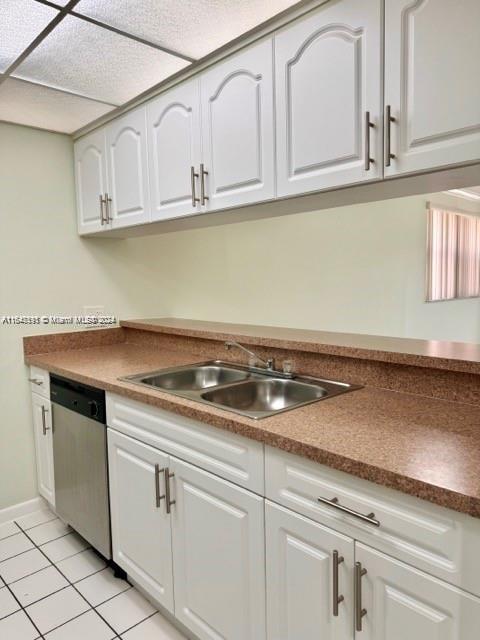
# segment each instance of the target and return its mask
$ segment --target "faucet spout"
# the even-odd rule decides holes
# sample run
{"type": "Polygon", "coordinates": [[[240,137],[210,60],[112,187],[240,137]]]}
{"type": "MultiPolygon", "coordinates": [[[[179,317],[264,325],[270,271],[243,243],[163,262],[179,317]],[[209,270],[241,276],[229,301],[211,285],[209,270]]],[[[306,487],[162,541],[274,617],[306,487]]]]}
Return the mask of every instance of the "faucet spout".
{"type": "Polygon", "coordinates": [[[274,369],[275,362],[273,358],[264,359],[254,352],[235,341],[225,341],[225,349],[230,350],[233,346],[243,351],[253,358],[257,361],[262,362],[265,366],[267,370],[273,371],[274,369]]]}

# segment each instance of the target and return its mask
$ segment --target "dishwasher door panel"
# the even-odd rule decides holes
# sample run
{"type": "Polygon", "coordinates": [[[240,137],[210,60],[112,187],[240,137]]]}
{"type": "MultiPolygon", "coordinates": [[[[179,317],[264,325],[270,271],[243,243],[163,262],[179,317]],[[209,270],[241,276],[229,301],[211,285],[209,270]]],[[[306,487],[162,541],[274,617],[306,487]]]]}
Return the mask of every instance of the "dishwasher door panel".
{"type": "Polygon", "coordinates": [[[108,489],[108,476],[106,450],[106,426],[57,404],[52,402],[53,422],[53,441],[56,505],[57,514],[84,538],[107,559],[111,558],[110,523],[108,489]]]}

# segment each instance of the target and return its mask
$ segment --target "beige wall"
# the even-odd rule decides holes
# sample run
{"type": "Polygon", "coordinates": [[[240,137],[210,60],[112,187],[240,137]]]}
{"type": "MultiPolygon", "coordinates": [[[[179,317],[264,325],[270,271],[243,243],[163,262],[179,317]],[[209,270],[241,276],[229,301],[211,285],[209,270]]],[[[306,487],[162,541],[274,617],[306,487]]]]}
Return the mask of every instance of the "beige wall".
{"type": "Polygon", "coordinates": [[[158,245],[170,281],[169,307],[172,315],[182,317],[396,336],[480,342],[480,299],[425,303],[426,203],[430,199],[437,203],[476,211],[468,202],[443,194],[431,194],[365,204],[159,236],[158,245]]]}
{"type": "MultiPolygon", "coordinates": [[[[0,316],[11,314],[81,314],[84,306],[104,305],[107,311],[121,317],[143,316],[166,313],[162,292],[164,275],[158,265],[157,238],[126,240],[81,240],[76,233],[73,176],[72,144],[69,137],[28,128],[0,123],[0,316]]],[[[0,326],[0,508],[31,498],[36,494],[34,457],[30,401],[22,352],[22,336],[34,333],[37,329],[27,326],[0,326]]]]}
{"type": "MultiPolygon", "coordinates": [[[[408,198],[130,240],[80,239],[76,232],[73,177],[72,144],[66,136],[0,123],[0,314],[79,314],[85,306],[104,305],[105,311],[122,318],[169,315],[205,319],[354,332],[480,342],[480,303],[478,299],[427,304],[424,300],[425,240],[425,202],[430,196],[408,198]]],[[[0,508],[34,497],[36,490],[30,401],[22,352],[22,336],[37,331],[30,326],[0,326],[0,508]]],[[[37,329],[51,332],[51,326],[37,329]]]]}

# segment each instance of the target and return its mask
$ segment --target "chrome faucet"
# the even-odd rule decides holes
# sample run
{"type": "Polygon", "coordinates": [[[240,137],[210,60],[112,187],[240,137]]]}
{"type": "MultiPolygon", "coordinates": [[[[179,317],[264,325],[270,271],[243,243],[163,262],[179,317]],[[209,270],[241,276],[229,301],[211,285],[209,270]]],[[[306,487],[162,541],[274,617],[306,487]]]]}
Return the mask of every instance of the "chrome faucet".
{"type": "Polygon", "coordinates": [[[235,341],[225,341],[225,348],[229,351],[232,347],[236,347],[243,351],[252,357],[256,361],[262,362],[265,366],[268,371],[275,371],[275,360],[272,358],[264,359],[259,356],[254,352],[243,346],[239,343],[235,341]]]}

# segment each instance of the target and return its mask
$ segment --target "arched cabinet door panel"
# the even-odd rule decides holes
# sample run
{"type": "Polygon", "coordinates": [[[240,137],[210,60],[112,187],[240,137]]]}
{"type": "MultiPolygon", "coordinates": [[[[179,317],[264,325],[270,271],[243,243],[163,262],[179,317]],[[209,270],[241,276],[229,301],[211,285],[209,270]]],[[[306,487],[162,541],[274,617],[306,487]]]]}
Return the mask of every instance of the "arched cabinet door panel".
{"type": "Polygon", "coordinates": [[[74,146],[74,154],[77,208],[78,230],[79,234],[92,233],[107,228],[103,206],[101,199],[107,191],[106,139],[104,129],[100,129],[78,140],[74,146]]]}
{"type": "Polygon", "coordinates": [[[457,4],[447,0],[385,0],[385,105],[390,107],[393,120],[390,124],[391,141],[390,148],[393,157],[385,171],[386,176],[429,169],[435,167],[480,159],[480,83],[478,79],[480,54],[480,2],[476,0],[463,0],[457,4]]]}
{"type": "MultiPolygon", "coordinates": [[[[194,80],[182,84],[151,101],[147,106],[147,130],[149,158],[150,194],[152,220],[161,220],[200,212],[199,202],[193,201],[195,197],[193,190],[198,188],[198,184],[192,185],[192,166],[198,174],[201,157],[200,106],[199,81],[196,77],[194,80]]],[[[194,175],[195,182],[199,182],[194,175]]]]}
{"type": "Polygon", "coordinates": [[[302,20],[286,27],[275,36],[277,163],[277,195],[282,196],[320,190],[382,177],[382,159],[381,0],[344,0],[326,4],[302,20]],[[371,126],[367,125],[367,111],[371,126]]]}
{"type": "Polygon", "coordinates": [[[204,191],[207,198],[203,203],[204,210],[213,210],[272,199],[275,195],[274,182],[273,75],[272,41],[267,39],[211,68],[201,78],[202,131],[203,145],[203,163],[208,175],[200,175],[200,182],[204,181],[204,191]]]}
{"type": "Polygon", "coordinates": [[[107,143],[109,190],[108,214],[111,219],[112,228],[124,227],[149,222],[150,216],[146,132],[146,107],[143,106],[112,122],[107,129],[107,143]]]}

